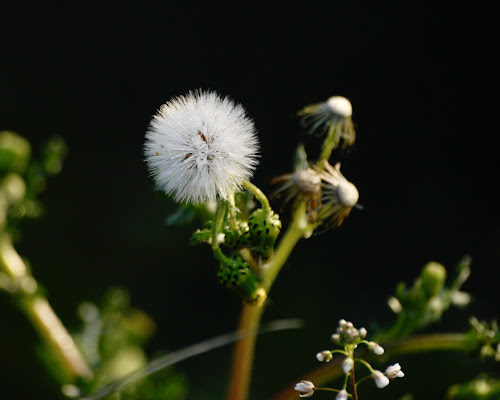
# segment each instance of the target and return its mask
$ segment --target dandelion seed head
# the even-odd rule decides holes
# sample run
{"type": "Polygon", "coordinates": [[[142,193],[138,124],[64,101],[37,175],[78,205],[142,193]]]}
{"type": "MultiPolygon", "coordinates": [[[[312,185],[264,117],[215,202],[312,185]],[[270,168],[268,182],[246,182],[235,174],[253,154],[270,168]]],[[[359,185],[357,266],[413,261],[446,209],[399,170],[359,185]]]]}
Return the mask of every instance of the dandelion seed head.
{"type": "Polygon", "coordinates": [[[178,201],[198,204],[213,201],[218,197],[226,199],[240,187],[242,181],[250,178],[257,164],[258,141],[254,124],[240,104],[236,104],[227,97],[222,97],[215,92],[193,91],[184,96],[177,97],[164,104],[153,118],[146,134],[145,151],[145,160],[157,186],[178,201]]]}

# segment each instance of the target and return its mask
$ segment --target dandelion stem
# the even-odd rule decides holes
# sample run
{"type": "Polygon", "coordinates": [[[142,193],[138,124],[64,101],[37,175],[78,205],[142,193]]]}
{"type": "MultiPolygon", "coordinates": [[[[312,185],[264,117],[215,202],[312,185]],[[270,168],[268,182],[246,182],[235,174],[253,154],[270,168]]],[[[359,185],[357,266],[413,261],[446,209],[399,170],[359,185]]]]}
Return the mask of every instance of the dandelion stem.
{"type": "Polygon", "coordinates": [[[338,122],[330,121],[328,128],[328,132],[323,145],[318,164],[318,168],[323,169],[322,164],[323,159],[329,160],[330,157],[333,150],[338,146],[340,137],[339,138],[339,133],[337,128],[338,122]]]}
{"type": "MultiPolygon", "coordinates": [[[[306,205],[302,202],[295,211],[293,221],[280,241],[278,246],[274,255],[268,263],[263,265],[262,284],[267,293],[269,292],[279,272],[288,258],[297,242],[304,234],[308,227],[306,215],[306,205]]],[[[254,354],[256,339],[255,335],[238,341],[235,348],[229,392],[227,398],[229,400],[246,400],[248,397],[254,354]]],[[[253,305],[243,304],[239,325],[239,331],[254,330],[258,329],[264,308],[253,305]]],[[[263,207],[266,206],[261,202],[263,207]]]]}
{"type": "Polygon", "coordinates": [[[78,378],[92,378],[92,372],[64,326],[50,305],[47,299],[36,291],[38,285],[31,275],[26,265],[13,246],[10,238],[6,235],[0,235],[0,267],[14,282],[19,283],[19,300],[20,308],[29,319],[46,345],[52,352],[59,361],[69,380],[72,381],[78,378]],[[29,282],[31,289],[26,287],[26,282],[29,282]]]}
{"type": "Polygon", "coordinates": [[[269,262],[263,265],[263,285],[268,293],[277,276],[298,241],[302,238],[308,227],[306,212],[306,206],[305,202],[301,202],[294,213],[293,219],[291,224],[280,241],[274,255],[269,262]]]}
{"type": "MultiPolygon", "coordinates": [[[[230,386],[227,398],[229,400],[245,400],[248,396],[251,376],[255,349],[256,335],[252,335],[243,338],[236,343],[233,359],[232,378],[231,376],[230,386]]],[[[259,327],[264,307],[257,307],[252,305],[248,305],[244,303],[241,310],[238,332],[244,332],[248,330],[253,330],[259,327]]]]}

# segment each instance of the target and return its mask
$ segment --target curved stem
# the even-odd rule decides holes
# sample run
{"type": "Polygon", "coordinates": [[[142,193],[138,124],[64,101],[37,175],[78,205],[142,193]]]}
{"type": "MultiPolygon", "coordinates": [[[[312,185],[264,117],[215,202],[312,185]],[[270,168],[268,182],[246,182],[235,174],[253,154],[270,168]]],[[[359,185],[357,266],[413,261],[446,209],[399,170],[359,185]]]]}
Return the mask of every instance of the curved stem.
{"type": "Polygon", "coordinates": [[[270,206],[269,201],[263,192],[256,186],[251,183],[251,182],[244,180],[242,183],[245,188],[254,195],[257,200],[261,203],[263,209],[267,212],[271,211],[271,207],[270,206]]]}
{"type": "MultiPolygon", "coordinates": [[[[443,333],[441,334],[434,334],[414,336],[407,339],[388,344],[384,343],[385,355],[390,357],[398,355],[409,354],[420,352],[437,351],[456,351],[467,352],[473,350],[477,345],[477,341],[465,334],[453,333],[443,333]]],[[[334,358],[331,362],[310,372],[306,375],[297,380],[308,380],[318,385],[322,385],[340,376],[343,372],[341,366],[340,358],[334,358]]],[[[296,400],[297,396],[297,392],[293,389],[295,382],[273,398],[273,400],[296,400]]]]}

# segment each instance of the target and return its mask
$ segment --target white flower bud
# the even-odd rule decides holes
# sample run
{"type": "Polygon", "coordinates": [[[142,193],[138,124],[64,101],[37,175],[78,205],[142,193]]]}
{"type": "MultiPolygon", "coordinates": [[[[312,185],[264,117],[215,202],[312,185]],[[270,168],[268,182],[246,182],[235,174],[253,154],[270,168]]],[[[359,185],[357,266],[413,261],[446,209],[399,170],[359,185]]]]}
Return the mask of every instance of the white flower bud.
{"type": "Polygon", "coordinates": [[[368,347],[370,351],[377,355],[381,355],[385,352],[384,351],[383,347],[376,343],[372,341],[373,342],[369,342],[368,347]]]}
{"type": "Polygon", "coordinates": [[[381,389],[387,386],[390,382],[388,377],[384,375],[381,371],[375,370],[372,375],[372,379],[373,378],[376,385],[379,389],[381,389]]]}
{"type": "Polygon", "coordinates": [[[465,306],[469,304],[471,300],[471,298],[470,294],[462,291],[455,290],[450,293],[450,299],[454,306],[462,307],[465,306]]]}
{"type": "Polygon", "coordinates": [[[399,362],[388,367],[387,368],[385,372],[385,375],[390,379],[401,378],[405,376],[405,375],[401,369],[399,362]]]}
{"type": "Polygon", "coordinates": [[[332,351],[326,350],[316,354],[316,357],[318,361],[323,362],[328,362],[332,360],[333,356],[331,352],[332,351]]]}
{"type": "Polygon", "coordinates": [[[294,389],[300,393],[300,397],[309,397],[313,395],[314,391],[315,388],[313,383],[309,381],[302,380],[302,381],[296,384],[294,389]]]}
{"type": "Polygon", "coordinates": [[[391,310],[396,314],[402,311],[402,306],[399,300],[395,297],[390,297],[388,300],[388,305],[391,310]]]}
{"type": "Polygon", "coordinates": [[[337,395],[335,399],[336,400],[347,400],[348,398],[348,392],[345,390],[341,390],[337,395]]]}
{"type": "Polygon", "coordinates": [[[348,374],[352,369],[354,365],[354,362],[352,358],[347,358],[343,361],[342,366],[342,368],[345,374],[348,374]]]}
{"type": "Polygon", "coordinates": [[[361,339],[364,339],[367,335],[367,330],[363,327],[359,329],[359,334],[361,339]]]}

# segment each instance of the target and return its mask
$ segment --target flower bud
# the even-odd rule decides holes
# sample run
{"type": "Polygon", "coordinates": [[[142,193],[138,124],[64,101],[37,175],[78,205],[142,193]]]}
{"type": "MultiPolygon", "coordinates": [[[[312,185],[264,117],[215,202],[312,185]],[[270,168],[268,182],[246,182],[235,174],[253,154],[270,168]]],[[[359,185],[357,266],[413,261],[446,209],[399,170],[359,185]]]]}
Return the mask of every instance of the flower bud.
{"type": "Polygon", "coordinates": [[[421,287],[427,298],[430,298],[439,294],[443,288],[446,278],[446,270],[441,264],[434,262],[430,262],[425,265],[420,277],[421,281],[421,287]]]}
{"type": "Polygon", "coordinates": [[[296,384],[294,390],[298,391],[300,394],[301,392],[300,397],[309,397],[313,395],[314,394],[314,390],[315,388],[313,383],[309,381],[302,380],[302,381],[296,384]]]}
{"type": "Polygon", "coordinates": [[[342,366],[343,371],[346,375],[350,373],[350,372],[353,368],[354,364],[354,362],[352,358],[347,358],[343,361],[342,366]]]}
{"type": "Polygon", "coordinates": [[[375,370],[372,375],[372,379],[373,378],[376,385],[379,389],[381,389],[387,386],[390,382],[388,377],[384,375],[381,371],[375,370]]]}

